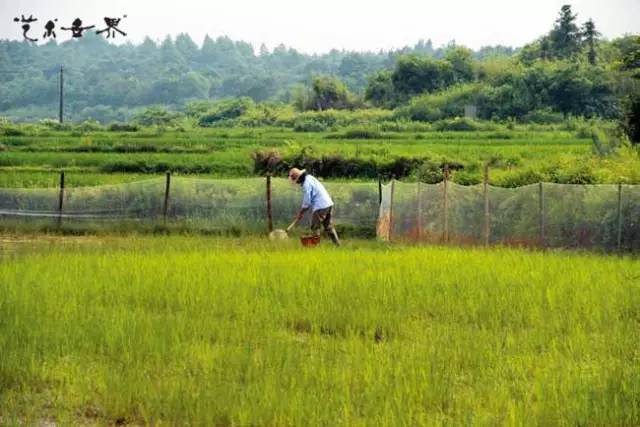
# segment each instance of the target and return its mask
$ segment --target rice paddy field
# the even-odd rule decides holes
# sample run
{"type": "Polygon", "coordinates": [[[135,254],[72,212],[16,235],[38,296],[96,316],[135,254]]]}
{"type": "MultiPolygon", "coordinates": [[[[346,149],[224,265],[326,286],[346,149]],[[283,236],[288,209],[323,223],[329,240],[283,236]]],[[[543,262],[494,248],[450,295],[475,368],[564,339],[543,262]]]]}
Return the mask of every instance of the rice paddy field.
{"type": "MultiPolygon", "coordinates": [[[[65,170],[68,186],[100,185],[140,180],[142,176],[172,172],[176,174],[218,177],[247,177],[256,175],[253,154],[262,151],[273,151],[287,158],[320,158],[330,156],[382,165],[402,158],[439,164],[448,163],[456,165],[452,180],[462,184],[475,184],[481,182],[483,163],[491,163],[490,181],[493,185],[512,187],[542,181],[564,183],[615,183],[640,184],[640,161],[636,153],[625,152],[602,158],[594,156],[591,137],[584,132],[521,128],[509,130],[462,132],[411,131],[365,133],[361,136],[338,130],[330,132],[296,132],[292,130],[275,128],[236,129],[232,128],[194,129],[183,131],[144,129],[137,132],[105,132],[58,131],[32,125],[25,125],[0,135],[0,187],[55,187],[58,183],[58,171],[65,170]]],[[[364,180],[375,180],[377,176],[348,176],[364,180]]]]}
{"type": "Polygon", "coordinates": [[[564,252],[410,246],[354,240],[337,249],[323,242],[317,249],[302,249],[295,240],[275,243],[261,237],[235,239],[186,236],[97,236],[71,237],[9,234],[0,236],[0,424],[7,425],[439,425],[640,425],[640,262],[635,258],[564,252]]]}

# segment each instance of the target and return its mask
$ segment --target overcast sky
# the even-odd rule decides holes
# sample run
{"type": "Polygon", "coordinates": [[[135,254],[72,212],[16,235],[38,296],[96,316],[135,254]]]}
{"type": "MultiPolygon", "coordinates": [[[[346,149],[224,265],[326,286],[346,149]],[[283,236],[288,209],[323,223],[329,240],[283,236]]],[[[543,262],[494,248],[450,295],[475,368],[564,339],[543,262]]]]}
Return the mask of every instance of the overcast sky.
{"type": "MultiPolygon", "coordinates": [[[[264,42],[270,49],[281,43],[307,53],[325,52],[333,48],[352,50],[387,50],[413,44],[420,39],[432,39],[436,47],[452,40],[472,48],[497,44],[520,46],[536,38],[551,28],[560,8],[568,0],[392,0],[226,0],[222,1],[200,0],[0,0],[0,38],[21,39],[21,25],[12,21],[15,16],[32,14],[39,19],[30,35],[41,38],[45,21],[58,17],[58,25],[69,25],[78,16],[87,24],[96,24],[103,27],[103,16],[127,16],[119,26],[128,34],[127,41],[139,42],[146,36],[159,40],[169,34],[188,33],[199,45],[205,34],[215,37],[223,35],[250,42],[257,48],[264,42]]],[[[640,0],[575,0],[570,3],[580,22],[593,18],[600,32],[609,39],[626,33],[640,33],[640,0]]],[[[58,31],[58,40],[67,40],[70,33],[58,31]]]]}

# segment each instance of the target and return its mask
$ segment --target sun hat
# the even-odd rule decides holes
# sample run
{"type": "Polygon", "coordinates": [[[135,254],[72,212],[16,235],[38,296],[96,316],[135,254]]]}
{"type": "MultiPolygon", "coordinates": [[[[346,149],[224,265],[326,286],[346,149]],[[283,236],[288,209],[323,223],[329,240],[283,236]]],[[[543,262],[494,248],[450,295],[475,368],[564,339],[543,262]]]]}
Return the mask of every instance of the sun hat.
{"type": "Polygon", "coordinates": [[[306,169],[301,169],[303,170],[294,167],[290,169],[288,176],[289,180],[295,183],[297,183],[300,177],[305,173],[306,173],[306,169]]]}

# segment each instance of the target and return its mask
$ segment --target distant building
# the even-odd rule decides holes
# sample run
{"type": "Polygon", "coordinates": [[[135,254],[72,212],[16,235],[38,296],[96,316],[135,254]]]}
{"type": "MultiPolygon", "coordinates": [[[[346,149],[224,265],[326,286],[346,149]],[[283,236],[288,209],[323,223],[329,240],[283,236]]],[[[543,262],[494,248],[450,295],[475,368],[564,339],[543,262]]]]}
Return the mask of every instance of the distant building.
{"type": "Polygon", "coordinates": [[[465,105],[464,110],[464,114],[465,118],[476,119],[477,117],[477,106],[473,105],[465,105]]]}

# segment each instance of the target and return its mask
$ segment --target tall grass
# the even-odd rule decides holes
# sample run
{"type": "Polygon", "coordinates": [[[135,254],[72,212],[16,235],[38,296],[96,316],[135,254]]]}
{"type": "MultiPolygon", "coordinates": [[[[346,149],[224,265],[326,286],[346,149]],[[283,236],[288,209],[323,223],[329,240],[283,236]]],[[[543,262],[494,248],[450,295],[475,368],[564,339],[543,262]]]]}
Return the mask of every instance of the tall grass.
{"type": "Polygon", "coordinates": [[[431,425],[435,424],[522,425],[638,425],[640,421],[640,310],[640,265],[637,260],[562,253],[534,253],[507,249],[483,250],[407,247],[351,242],[339,250],[325,245],[316,250],[301,250],[293,241],[277,245],[264,241],[173,237],[83,240],[76,244],[61,241],[15,249],[0,260],[0,423],[155,423],[202,425],[431,425]]]}

